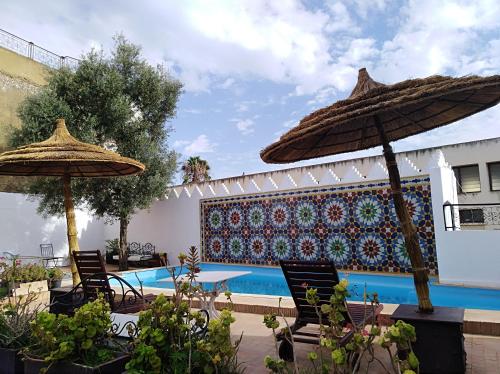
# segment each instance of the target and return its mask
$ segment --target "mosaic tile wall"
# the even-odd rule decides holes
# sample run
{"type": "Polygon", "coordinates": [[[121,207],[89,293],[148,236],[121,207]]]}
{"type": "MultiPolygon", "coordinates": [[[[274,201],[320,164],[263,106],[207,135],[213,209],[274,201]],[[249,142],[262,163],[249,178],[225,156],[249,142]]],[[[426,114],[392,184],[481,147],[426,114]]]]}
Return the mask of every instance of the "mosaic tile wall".
{"type": "MultiPolygon", "coordinates": [[[[409,272],[411,267],[390,194],[389,182],[381,182],[351,186],[312,188],[307,190],[267,193],[200,200],[202,252],[204,261],[232,263],[277,265],[280,259],[316,260],[323,259],[333,260],[339,269],[350,270],[403,273],[409,272]]],[[[420,177],[402,180],[404,197],[418,231],[426,265],[432,274],[438,274],[429,178],[420,177]]]]}

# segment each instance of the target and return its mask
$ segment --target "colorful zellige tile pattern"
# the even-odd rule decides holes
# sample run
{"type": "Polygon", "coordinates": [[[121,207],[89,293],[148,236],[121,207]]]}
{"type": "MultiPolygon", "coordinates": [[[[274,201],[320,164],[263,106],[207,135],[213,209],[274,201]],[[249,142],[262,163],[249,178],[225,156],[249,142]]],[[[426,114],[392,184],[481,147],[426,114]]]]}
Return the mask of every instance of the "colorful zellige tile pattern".
{"type": "MultiPolygon", "coordinates": [[[[390,188],[387,182],[362,185],[311,189],[201,200],[201,221],[203,256],[205,261],[233,263],[277,265],[280,259],[320,260],[324,259],[333,260],[339,269],[349,270],[410,273],[410,264],[390,193],[390,188]]],[[[438,273],[436,257],[429,178],[418,178],[402,180],[404,197],[417,229],[426,264],[433,275],[438,273]]]]}

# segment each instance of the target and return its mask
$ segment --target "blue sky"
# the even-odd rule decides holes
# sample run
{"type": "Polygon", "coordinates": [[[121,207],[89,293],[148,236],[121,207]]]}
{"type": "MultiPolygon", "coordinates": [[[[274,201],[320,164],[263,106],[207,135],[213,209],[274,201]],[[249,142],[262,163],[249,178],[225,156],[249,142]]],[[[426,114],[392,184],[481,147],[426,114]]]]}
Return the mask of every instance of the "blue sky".
{"type": "MultiPolygon", "coordinates": [[[[271,1],[256,0],[198,1],[71,1],[53,0],[48,2],[18,0],[3,3],[0,18],[0,27],[62,55],[77,56],[93,47],[110,49],[113,34],[121,32],[133,42],[142,45],[144,54],[151,63],[162,63],[169,67],[172,74],[183,82],[185,91],[178,104],[177,116],[170,123],[173,129],[169,144],[185,157],[197,154],[210,162],[213,178],[233,176],[278,168],[310,164],[380,153],[379,149],[326,158],[290,165],[267,165],[260,160],[259,151],[297,123],[305,115],[316,109],[348,96],[355,83],[358,69],[366,66],[374,79],[385,83],[437,74],[460,76],[469,74],[490,75],[500,72],[500,2],[496,0],[461,1],[390,1],[386,0],[310,1],[289,0],[271,1]]],[[[453,125],[396,142],[393,147],[398,151],[500,136],[500,110],[499,106],[453,125]]]]}

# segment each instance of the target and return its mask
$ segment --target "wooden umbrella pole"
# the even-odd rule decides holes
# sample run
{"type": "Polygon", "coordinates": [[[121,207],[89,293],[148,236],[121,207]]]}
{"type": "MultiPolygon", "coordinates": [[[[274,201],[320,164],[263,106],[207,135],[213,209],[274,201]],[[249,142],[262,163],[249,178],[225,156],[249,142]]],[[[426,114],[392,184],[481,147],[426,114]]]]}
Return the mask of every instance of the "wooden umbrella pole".
{"type": "Polygon", "coordinates": [[[401,225],[402,232],[404,237],[407,251],[409,255],[412,267],[415,286],[418,298],[419,307],[419,311],[425,313],[433,313],[433,307],[429,297],[428,279],[428,274],[424,262],[418,239],[417,229],[413,223],[405,202],[403,196],[399,171],[395,156],[379,118],[375,115],[374,119],[383,145],[383,153],[386,161],[396,213],[401,225]]]}
{"type": "Polygon", "coordinates": [[[79,247],[78,242],[75,215],[73,202],[71,188],[71,178],[69,174],[65,174],[63,178],[63,184],[64,202],[67,225],[67,233],[69,249],[69,256],[71,264],[71,268],[73,283],[75,287],[80,281],[79,275],[72,254],[73,251],[79,251],[79,247]]]}

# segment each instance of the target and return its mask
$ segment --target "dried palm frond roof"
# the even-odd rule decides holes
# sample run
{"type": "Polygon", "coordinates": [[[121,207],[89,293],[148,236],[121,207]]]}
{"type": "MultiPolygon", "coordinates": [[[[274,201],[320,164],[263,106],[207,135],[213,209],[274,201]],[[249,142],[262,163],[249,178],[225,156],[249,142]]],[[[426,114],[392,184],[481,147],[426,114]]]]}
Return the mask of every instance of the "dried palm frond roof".
{"type": "Polygon", "coordinates": [[[105,149],[99,146],[86,143],[76,140],[67,130],[64,119],[57,119],[56,124],[56,129],[51,137],[42,142],[29,144],[0,154],[0,175],[29,176],[61,176],[68,175],[74,177],[104,177],[129,175],[141,172],[145,169],[143,164],[130,158],[123,157],[116,153],[105,149]]]}
{"type": "Polygon", "coordinates": [[[423,79],[410,79],[390,86],[374,81],[363,67],[359,72],[358,81],[349,98],[342,100],[322,109],[318,110],[303,118],[298,125],[261,152],[261,157],[265,162],[276,163],[285,163],[365,149],[382,144],[375,123],[376,116],[383,126],[389,141],[393,141],[433,129],[457,121],[500,103],[500,75],[486,77],[472,76],[457,78],[445,76],[433,76],[423,79]]]}

